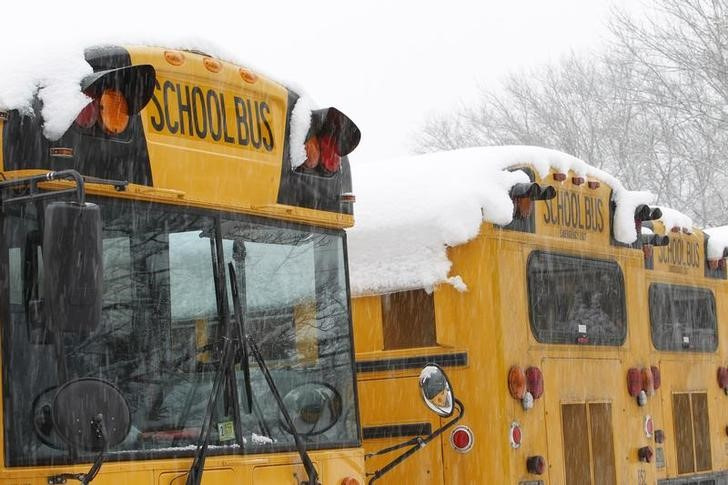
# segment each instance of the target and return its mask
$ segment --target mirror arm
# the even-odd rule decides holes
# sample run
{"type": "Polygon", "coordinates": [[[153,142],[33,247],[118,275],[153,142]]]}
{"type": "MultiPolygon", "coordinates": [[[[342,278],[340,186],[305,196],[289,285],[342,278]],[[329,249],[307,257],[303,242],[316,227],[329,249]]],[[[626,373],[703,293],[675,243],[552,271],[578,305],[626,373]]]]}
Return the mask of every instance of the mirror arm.
{"type": "Polygon", "coordinates": [[[464,406],[462,402],[456,398],[452,398],[458,409],[458,415],[453,418],[445,424],[433,432],[428,436],[424,438],[418,436],[406,442],[367,455],[366,458],[372,456],[386,453],[412,444],[413,446],[386,465],[370,475],[369,485],[373,483],[426,445],[434,439],[450,428],[464,416],[464,406]]]}
{"type": "Polygon", "coordinates": [[[103,444],[102,448],[95,460],[90,470],[86,473],[64,473],[47,477],[47,482],[52,485],[57,484],[64,484],[69,480],[76,480],[86,485],[94,479],[102,466],[105,454],[108,448],[107,436],[103,420],[103,416],[100,412],[92,421],[92,425],[98,437],[102,440],[103,444]]]}

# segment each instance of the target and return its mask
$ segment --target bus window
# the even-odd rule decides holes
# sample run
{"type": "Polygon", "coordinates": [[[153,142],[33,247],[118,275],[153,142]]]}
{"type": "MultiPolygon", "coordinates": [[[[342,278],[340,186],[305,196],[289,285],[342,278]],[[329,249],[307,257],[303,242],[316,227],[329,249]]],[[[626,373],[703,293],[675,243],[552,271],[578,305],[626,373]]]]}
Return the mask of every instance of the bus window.
{"type": "Polygon", "coordinates": [[[679,351],[712,352],[716,350],[718,343],[714,293],[707,289],[701,288],[654,283],[649,286],[649,300],[652,340],[656,349],[666,351],[679,351]]]}
{"type": "Polygon", "coordinates": [[[624,282],[621,270],[616,262],[591,259],[536,251],[530,255],[527,266],[530,318],[532,332],[538,342],[557,344],[622,345],[626,336],[624,282]]]}
{"type": "Polygon", "coordinates": [[[428,294],[425,290],[419,289],[388,294],[381,297],[384,350],[433,346],[436,345],[436,337],[433,293],[428,294]]]}

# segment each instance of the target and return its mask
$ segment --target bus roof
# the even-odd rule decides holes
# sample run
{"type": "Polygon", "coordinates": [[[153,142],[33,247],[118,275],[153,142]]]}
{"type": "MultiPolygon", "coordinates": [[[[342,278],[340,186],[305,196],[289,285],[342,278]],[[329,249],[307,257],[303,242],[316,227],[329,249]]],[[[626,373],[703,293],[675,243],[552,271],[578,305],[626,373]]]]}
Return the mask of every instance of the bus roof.
{"type": "MultiPolygon", "coordinates": [[[[616,204],[613,229],[615,241],[627,244],[634,242],[637,236],[634,220],[637,205],[653,203],[655,197],[649,192],[628,190],[613,176],[573,156],[554,150],[529,146],[500,146],[471,148],[388,160],[354,163],[352,170],[357,201],[355,226],[348,230],[351,285],[355,295],[378,294],[417,288],[432,288],[439,283],[449,283],[462,290],[467,286],[458,275],[449,275],[451,265],[445,248],[462,244],[476,237],[483,222],[505,225],[512,221],[513,203],[508,192],[515,183],[530,181],[525,172],[508,170],[520,166],[530,166],[543,179],[552,171],[569,172],[601,181],[612,189],[612,200],[616,204]]],[[[667,227],[692,227],[692,221],[677,211],[666,209],[663,221],[667,227]]]]}

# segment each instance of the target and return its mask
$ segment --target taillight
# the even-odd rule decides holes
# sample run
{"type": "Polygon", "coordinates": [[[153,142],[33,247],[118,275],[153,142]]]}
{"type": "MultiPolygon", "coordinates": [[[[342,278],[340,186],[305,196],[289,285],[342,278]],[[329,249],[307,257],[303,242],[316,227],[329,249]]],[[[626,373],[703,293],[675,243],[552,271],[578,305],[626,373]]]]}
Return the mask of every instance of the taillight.
{"type": "Polygon", "coordinates": [[[111,134],[117,134],[121,133],[127,128],[129,121],[129,111],[127,101],[121,91],[109,89],[103,92],[99,100],[99,112],[102,128],[107,132],[111,134]]]}
{"type": "Polygon", "coordinates": [[[513,366],[509,371],[508,378],[508,384],[510,395],[515,399],[521,400],[524,396],[526,391],[526,377],[524,373],[521,368],[517,366],[513,366]]]}
{"type": "Polygon", "coordinates": [[[728,393],[728,368],[724,367],[719,367],[718,370],[718,381],[719,387],[728,393]]]}
{"type": "Polygon", "coordinates": [[[531,393],[534,399],[538,399],[542,396],[544,389],[544,382],[543,375],[539,368],[531,366],[527,368],[525,372],[527,386],[527,390],[531,393]]]}
{"type": "Polygon", "coordinates": [[[470,451],[474,443],[474,439],[472,431],[466,426],[457,426],[452,432],[450,436],[450,443],[457,452],[464,453],[470,451]]]}
{"type": "Polygon", "coordinates": [[[654,386],[653,375],[650,367],[646,367],[641,370],[642,378],[642,390],[644,390],[648,397],[653,395],[655,391],[654,386]]]}
{"type": "Polygon", "coordinates": [[[334,138],[330,136],[322,136],[319,140],[320,151],[321,155],[321,162],[323,167],[327,172],[332,173],[338,172],[341,164],[341,159],[338,153],[337,154],[336,142],[334,138]]]}
{"type": "Polygon", "coordinates": [[[78,126],[85,129],[91,128],[97,121],[99,112],[98,102],[95,98],[84,108],[81,111],[78,115],[75,121],[78,126]]]}
{"type": "Polygon", "coordinates": [[[627,375],[627,381],[628,391],[629,395],[633,397],[637,397],[640,392],[642,388],[642,378],[640,370],[636,368],[629,368],[627,375]]]}

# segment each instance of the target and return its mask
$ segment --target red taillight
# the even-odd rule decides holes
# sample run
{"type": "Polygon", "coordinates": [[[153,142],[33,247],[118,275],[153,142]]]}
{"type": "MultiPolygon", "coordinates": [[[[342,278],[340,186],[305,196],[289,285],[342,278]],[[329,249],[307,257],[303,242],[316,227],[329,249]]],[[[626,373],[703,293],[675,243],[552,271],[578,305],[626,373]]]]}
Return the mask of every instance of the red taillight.
{"type": "Polygon", "coordinates": [[[585,181],[586,180],[582,177],[572,177],[572,184],[575,185],[582,185],[585,181]]]}
{"type": "Polygon", "coordinates": [[[627,375],[627,382],[629,395],[633,397],[637,397],[642,389],[642,378],[640,370],[636,368],[629,368],[627,375]]]}
{"type": "Polygon", "coordinates": [[[98,101],[94,99],[93,101],[89,103],[86,107],[82,109],[75,120],[76,124],[82,128],[86,129],[90,128],[97,122],[98,118],[99,109],[98,108],[98,101]]]}
{"type": "Polygon", "coordinates": [[[728,368],[724,367],[719,367],[718,370],[718,383],[720,388],[726,390],[724,389],[728,389],[728,368]]]}
{"type": "Polygon", "coordinates": [[[534,399],[537,399],[541,397],[544,391],[544,382],[543,375],[539,368],[535,367],[528,367],[525,372],[527,386],[527,390],[531,393],[534,399]]]}
{"type": "Polygon", "coordinates": [[[653,387],[656,392],[660,387],[661,385],[661,374],[660,369],[656,366],[651,366],[650,369],[652,373],[653,381],[653,387]]]}
{"type": "Polygon", "coordinates": [[[455,450],[461,453],[468,452],[472,448],[474,441],[473,432],[466,426],[458,426],[451,432],[450,439],[451,444],[455,450]]]}
{"type": "Polygon", "coordinates": [[[520,426],[517,422],[512,422],[509,433],[509,440],[512,448],[519,448],[521,444],[522,438],[522,432],[520,426]]]}
{"type": "Polygon", "coordinates": [[[562,182],[562,181],[566,180],[567,177],[565,173],[560,173],[558,172],[553,174],[553,179],[556,181],[562,182]]]}
{"type": "Polygon", "coordinates": [[[319,141],[321,156],[321,162],[325,170],[330,173],[338,172],[341,164],[341,159],[337,152],[335,139],[330,136],[322,136],[319,141]]]}
{"type": "Polygon", "coordinates": [[[596,181],[589,181],[588,183],[588,187],[591,189],[596,189],[600,187],[600,182],[596,181]]]}

